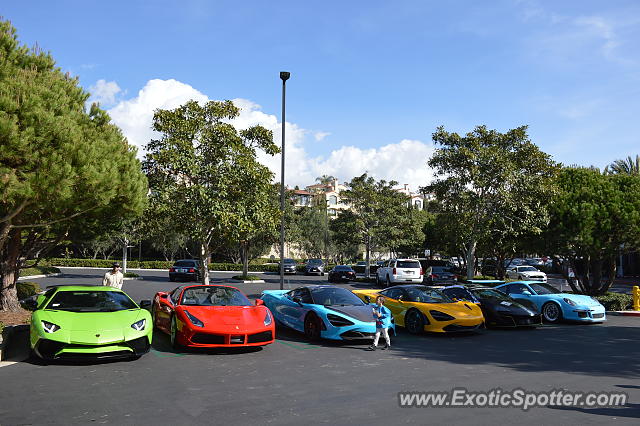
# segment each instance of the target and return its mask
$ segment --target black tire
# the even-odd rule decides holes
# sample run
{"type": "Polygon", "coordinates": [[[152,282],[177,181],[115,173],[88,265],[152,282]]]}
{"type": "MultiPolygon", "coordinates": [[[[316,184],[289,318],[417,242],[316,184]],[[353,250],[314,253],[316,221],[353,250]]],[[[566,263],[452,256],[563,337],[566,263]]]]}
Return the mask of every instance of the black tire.
{"type": "Polygon", "coordinates": [[[405,316],[405,320],[404,325],[408,332],[412,334],[422,334],[424,331],[424,327],[425,323],[423,315],[419,311],[415,309],[410,309],[405,316]]]}
{"type": "Polygon", "coordinates": [[[304,328],[304,333],[308,340],[312,341],[316,341],[320,340],[321,334],[321,320],[315,314],[311,313],[305,317],[304,328]]]}
{"type": "Polygon", "coordinates": [[[547,302],[542,306],[541,311],[542,316],[544,320],[550,323],[558,323],[562,318],[562,311],[560,307],[556,303],[552,302],[547,302]]]}
{"type": "Polygon", "coordinates": [[[174,350],[180,350],[181,346],[178,341],[177,336],[177,325],[176,321],[175,314],[171,316],[170,331],[170,339],[171,345],[174,350]]]}

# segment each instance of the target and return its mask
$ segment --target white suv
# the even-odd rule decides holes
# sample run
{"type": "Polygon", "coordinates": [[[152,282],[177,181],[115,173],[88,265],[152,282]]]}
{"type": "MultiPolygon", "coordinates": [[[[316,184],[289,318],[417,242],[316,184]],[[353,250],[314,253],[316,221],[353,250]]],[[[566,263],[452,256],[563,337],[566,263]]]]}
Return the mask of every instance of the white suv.
{"type": "Polygon", "coordinates": [[[378,269],[376,273],[376,283],[379,285],[390,286],[391,284],[402,283],[423,283],[423,270],[418,259],[390,259],[381,266],[378,269]]]}

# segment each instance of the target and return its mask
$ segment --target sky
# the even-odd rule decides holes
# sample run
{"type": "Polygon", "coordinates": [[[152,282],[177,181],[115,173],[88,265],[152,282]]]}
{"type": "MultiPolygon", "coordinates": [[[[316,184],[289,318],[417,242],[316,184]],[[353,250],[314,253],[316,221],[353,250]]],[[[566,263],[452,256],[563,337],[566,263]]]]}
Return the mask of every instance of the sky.
{"type": "MultiPolygon", "coordinates": [[[[108,2],[59,0],[0,0],[0,15],[14,24],[21,42],[51,52],[60,67],[79,78],[80,83],[107,112],[144,156],[144,146],[155,135],[150,128],[153,110],[175,108],[190,99],[201,101],[231,99],[243,110],[236,123],[239,128],[260,124],[274,131],[274,140],[280,144],[282,71],[291,71],[286,100],[286,181],[289,186],[313,184],[317,176],[333,175],[342,182],[366,172],[378,179],[394,180],[415,190],[433,178],[427,162],[435,148],[430,137],[438,126],[463,135],[479,124],[502,132],[526,124],[531,140],[560,163],[602,167],[619,158],[640,154],[640,139],[635,127],[640,111],[640,1],[593,1],[477,0],[313,1],[113,0],[108,2]]],[[[260,156],[279,178],[280,156],[260,156]]]]}

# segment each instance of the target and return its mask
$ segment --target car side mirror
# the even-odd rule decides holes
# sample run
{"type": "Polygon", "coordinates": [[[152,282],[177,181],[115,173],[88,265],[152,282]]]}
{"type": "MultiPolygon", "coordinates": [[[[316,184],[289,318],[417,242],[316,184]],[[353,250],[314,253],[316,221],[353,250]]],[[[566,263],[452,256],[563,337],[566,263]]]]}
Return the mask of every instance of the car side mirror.
{"type": "Polygon", "coordinates": [[[33,298],[29,298],[21,301],[20,302],[24,308],[28,310],[33,311],[37,309],[38,305],[37,301],[33,298]]]}
{"type": "Polygon", "coordinates": [[[293,299],[294,302],[300,304],[298,305],[302,305],[302,298],[298,296],[293,297],[293,299]]]}
{"type": "Polygon", "coordinates": [[[264,301],[261,299],[256,299],[255,301],[255,305],[258,306],[264,305],[264,301]]]}
{"type": "Polygon", "coordinates": [[[140,308],[145,309],[151,308],[152,304],[151,300],[144,299],[146,300],[141,300],[139,304],[140,308]]]}

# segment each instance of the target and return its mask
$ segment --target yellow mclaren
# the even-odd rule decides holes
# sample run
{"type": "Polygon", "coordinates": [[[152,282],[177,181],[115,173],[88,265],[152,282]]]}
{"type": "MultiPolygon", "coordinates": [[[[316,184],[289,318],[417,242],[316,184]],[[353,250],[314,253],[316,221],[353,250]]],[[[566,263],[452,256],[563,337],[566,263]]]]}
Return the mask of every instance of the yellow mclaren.
{"type": "Polygon", "coordinates": [[[426,331],[444,333],[451,332],[472,331],[484,326],[484,318],[480,307],[475,303],[453,300],[438,290],[421,285],[398,285],[382,290],[353,290],[354,294],[367,303],[374,303],[377,296],[381,295],[385,297],[385,305],[392,312],[396,325],[403,326],[412,334],[418,334],[426,331]]]}

